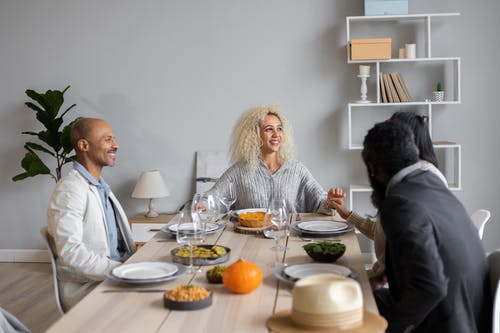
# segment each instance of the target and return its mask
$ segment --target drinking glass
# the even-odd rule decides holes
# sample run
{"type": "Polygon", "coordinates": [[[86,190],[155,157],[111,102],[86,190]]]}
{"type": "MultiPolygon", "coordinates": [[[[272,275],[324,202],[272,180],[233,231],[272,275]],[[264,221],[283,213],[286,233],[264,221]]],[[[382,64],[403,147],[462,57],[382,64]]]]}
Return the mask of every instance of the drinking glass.
{"type": "Polygon", "coordinates": [[[204,193],[196,193],[194,196],[192,201],[191,212],[193,219],[196,218],[200,220],[206,230],[207,223],[214,222],[217,217],[218,213],[217,205],[215,198],[212,194],[204,193]]]}
{"type": "Polygon", "coordinates": [[[230,212],[231,214],[231,207],[236,201],[236,190],[233,182],[228,182],[227,185],[226,191],[221,196],[219,200],[226,208],[227,214],[227,218],[228,222],[231,217],[230,212]]]}
{"type": "Polygon", "coordinates": [[[287,235],[288,226],[287,225],[287,219],[288,215],[286,207],[284,200],[271,200],[267,209],[266,214],[264,218],[263,229],[263,233],[265,237],[275,239],[275,262],[274,266],[278,267],[282,265],[286,265],[286,263],[281,263],[279,256],[280,249],[284,251],[285,247],[280,246],[280,240],[285,238],[287,235]]]}
{"type": "Polygon", "coordinates": [[[205,232],[204,227],[199,218],[192,216],[187,212],[183,210],[176,217],[176,222],[177,226],[176,229],[176,239],[179,244],[185,245],[189,247],[189,262],[187,270],[187,274],[191,274],[202,271],[193,267],[193,245],[199,244],[204,241],[205,232]]]}

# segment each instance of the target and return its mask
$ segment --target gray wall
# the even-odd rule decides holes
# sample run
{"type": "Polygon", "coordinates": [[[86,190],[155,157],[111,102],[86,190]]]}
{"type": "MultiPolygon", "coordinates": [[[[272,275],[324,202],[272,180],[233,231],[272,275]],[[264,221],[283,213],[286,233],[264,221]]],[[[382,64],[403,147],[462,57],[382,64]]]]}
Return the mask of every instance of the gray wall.
{"type": "MultiPolygon", "coordinates": [[[[54,182],[48,177],[39,177],[15,183],[10,178],[21,171],[19,163],[24,154],[23,144],[28,138],[19,133],[24,130],[40,130],[32,114],[24,105],[26,88],[38,90],[61,89],[70,84],[66,103],[78,103],[70,118],[81,116],[103,117],[112,125],[120,145],[117,166],[105,169],[104,174],[130,216],[144,210],[147,202],[129,198],[140,170],[156,168],[162,172],[172,195],[156,202],[161,211],[174,210],[193,194],[195,150],[225,150],[231,129],[238,115],[247,108],[264,103],[277,103],[284,109],[295,128],[298,155],[324,187],[344,186],[366,180],[359,153],[347,150],[347,134],[346,101],[359,98],[359,83],[355,77],[357,66],[346,64],[345,42],[345,15],[363,15],[363,0],[294,0],[140,1],[118,0],[112,1],[0,0],[0,212],[0,249],[42,249],[43,245],[38,230],[45,222],[45,210],[54,182]]],[[[418,0],[410,2],[410,13],[461,12],[462,16],[446,19],[435,27],[434,50],[440,54],[462,57],[462,104],[443,107],[434,111],[434,127],[439,136],[462,143],[463,152],[463,190],[456,193],[470,213],[481,207],[492,210],[492,221],[486,228],[484,239],[487,250],[500,247],[500,230],[498,201],[499,183],[498,172],[499,114],[496,101],[499,45],[498,40],[500,3],[492,0],[478,2],[418,0]]]]}

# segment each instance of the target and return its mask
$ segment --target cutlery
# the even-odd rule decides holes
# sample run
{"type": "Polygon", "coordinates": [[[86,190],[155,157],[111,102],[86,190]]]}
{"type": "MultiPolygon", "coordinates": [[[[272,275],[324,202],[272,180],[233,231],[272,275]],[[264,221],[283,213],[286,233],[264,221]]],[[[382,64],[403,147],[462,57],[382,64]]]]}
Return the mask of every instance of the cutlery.
{"type": "Polygon", "coordinates": [[[115,293],[130,292],[147,293],[151,292],[152,293],[164,292],[167,290],[163,289],[110,289],[102,291],[104,293],[115,293]]]}

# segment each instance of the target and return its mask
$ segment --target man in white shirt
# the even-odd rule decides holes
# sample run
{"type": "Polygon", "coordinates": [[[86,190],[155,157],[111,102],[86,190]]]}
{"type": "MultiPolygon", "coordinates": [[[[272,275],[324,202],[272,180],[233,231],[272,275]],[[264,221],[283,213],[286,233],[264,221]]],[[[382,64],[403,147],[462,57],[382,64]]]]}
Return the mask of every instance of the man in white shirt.
{"type": "Polygon", "coordinates": [[[113,166],[118,146],[111,127],[104,120],[91,118],[82,118],[73,125],[70,136],[76,155],[76,160],[68,175],[59,181],[51,197],[47,213],[49,234],[54,240],[57,253],[57,264],[61,287],[61,296],[64,310],[69,309],[94,288],[115,267],[119,265],[135,252],[135,247],[125,213],[118,201],[101,175],[102,167],[113,166]]]}

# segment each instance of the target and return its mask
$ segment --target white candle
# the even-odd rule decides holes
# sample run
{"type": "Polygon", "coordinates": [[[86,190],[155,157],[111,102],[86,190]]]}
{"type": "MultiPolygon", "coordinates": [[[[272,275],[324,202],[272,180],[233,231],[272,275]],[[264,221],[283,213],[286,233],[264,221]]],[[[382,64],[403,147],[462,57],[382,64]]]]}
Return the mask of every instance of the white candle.
{"type": "Polygon", "coordinates": [[[360,65],[359,68],[359,74],[362,75],[370,75],[370,66],[364,65],[360,65]]]}
{"type": "Polygon", "coordinates": [[[416,57],[416,44],[407,44],[405,45],[406,53],[406,58],[411,59],[417,58],[416,57]]]}

